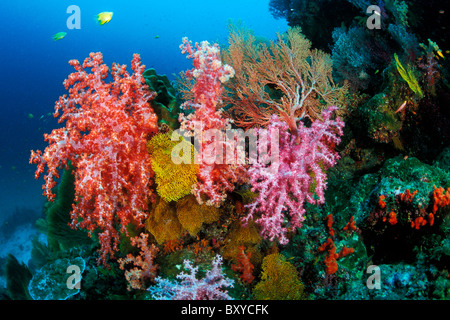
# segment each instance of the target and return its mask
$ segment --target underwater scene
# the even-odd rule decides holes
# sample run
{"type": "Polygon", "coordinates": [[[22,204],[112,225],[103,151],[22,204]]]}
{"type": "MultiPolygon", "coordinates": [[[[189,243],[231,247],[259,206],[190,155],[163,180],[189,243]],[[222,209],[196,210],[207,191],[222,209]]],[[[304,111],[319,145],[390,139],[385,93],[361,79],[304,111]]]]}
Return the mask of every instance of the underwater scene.
{"type": "Polygon", "coordinates": [[[0,172],[0,300],[134,300],[239,300],[242,304],[215,310],[212,304],[180,303],[174,313],[193,315],[269,315],[270,300],[303,300],[298,306],[319,301],[346,300],[450,300],[450,16],[449,0],[354,0],[104,1],[39,1],[21,0],[0,2],[0,90],[1,102],[0,172]]]}

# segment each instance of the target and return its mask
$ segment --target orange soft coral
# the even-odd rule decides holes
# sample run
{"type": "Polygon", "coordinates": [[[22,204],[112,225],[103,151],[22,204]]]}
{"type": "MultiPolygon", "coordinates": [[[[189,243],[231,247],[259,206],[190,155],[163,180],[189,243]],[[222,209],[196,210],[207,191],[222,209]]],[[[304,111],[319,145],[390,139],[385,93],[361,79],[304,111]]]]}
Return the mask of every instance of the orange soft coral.
{"type": "Polygon", "coordinates": [[[383,217],[383,222],[388,222],[392,225],[393,225],[397,224],[398,220],[397,222],[397,214],[393,211],[391,211],[388,215],[388,217],[383,217]]]}
{"type": "Polygon", "coordinates": [[[338,258],[338,254],[336,254],[336,248],[334,242],[331,238],[328,238],[326,242],[322,244],[319,248],[319,252],[327,252],[325,256],[324,262],[326,266],[326,273],[329,274],[334,274],[338,269],[338,267],[336,259],[338,258]]]}
{"type": "Polygon", "coordinates": [[[397,222],[397,216],[395,212],[393,211],[392,210],[389,214],[389,218],[388,222],[392,225],[395,225],[397,222]]]}
{"type": "Polygon", "coordinates": [[[343,230],[346,231],[355,231],[357,228],[355,224],[354,217],[353,215],[350,219],[350,221],[344,226],[343,230]]]}
{"type": "Polygon", "coordinates": [[[421,217],[416,217],[412,223],[411,221],[411,227],[417,229],[415,230],[419,230],[419,229],[427,224],[427,220],[420,216],[421,217]]]}
{"type": "Polygon", "coordinates": [[[168,240],[164,242],[163,252],[167,255],[168,254],[181,250],[183,247],[183,241],[179,239],[176,239],[172,240],[168,240]]]}
{"type": "Polygon", "coordinates": [[[346,256],[354,252],[354,248],[348,248],[344,246],[339,253],[336,253],[337,250],[333,240],[329,237],[326,242],[322,244],[319,248],[319,252],[326,252],[324,262],[326,266],[326,273],[330,275],[336,273],[338,267],[337,260],[346,256]]]}
{"type": "Polygon", "coordinates": [[[385,195],[380,195],[379,198],[378,202],[378,206],[382,209],[384,209],[386,206],[385,199],[385,195]]]}
{"type": "Polygon", "coordinates": [[[446,206],[450,204],[450,188],[449,188],[445,191],[446,190],[442,187],[438,188],[435,186],[433,186],[434,190],[432,194],[433,203],[432,212],[435,215],[439,208],[446,206]]]}
{"type": "MultiPolygon", "coordinates": [[[[332,237],[333,237],[335,233],[332,227],[333,223],[333,218],[331,213],[327,217],[327,226],[328,232],[330,236],[318,249],[319,252],[326,252],[324,260],[326,267],[326,273],[331,275],[337,272],[338,268],[337,260],[346,256],[354,252],[354,248],[347,248],[345,245],[338,254],[335,244],[332,237]]],[[[344,228],[344,230],[352,229],[351,226],[355,227],[354,224],[354,218],[353,215],[349,222],[344,228]]]]}
{"type": "Polygon", "coordinates": [[[408,188],[403,194],[400,194],[400,200],[407,202],[412,202],[414,197],[418,192],[418,190],[415,190],[412,194],[408,188]]]}
{"type": "Polygon", "coordinates": [[[332,214],[328,214],[326,218],[327,227],[328,233],[331,235],[329,236],[334,236],[335,233],[332,227],[333,223],[333,216],[332,214]]]}
{"type": "Polygon", "coordinates": [[[136,289],[141,290],[146,289],[146,282],[155,278],[157,269],[157,265],[153,262],[158,251],[158,248],[153,244],[149,247],[147,242],[148,238],[148,234],[142,233],[141,232],[140,237],[135,237],[130,239],[133,246],[140,248],[140,255],[136,256],[129,254],[124,258],[118,260],[120,269],[125,270],[127,265],[130,264],[134,265],[134,268],[125,271],[125,276],[128,282],[128,290],[136,289]]]}

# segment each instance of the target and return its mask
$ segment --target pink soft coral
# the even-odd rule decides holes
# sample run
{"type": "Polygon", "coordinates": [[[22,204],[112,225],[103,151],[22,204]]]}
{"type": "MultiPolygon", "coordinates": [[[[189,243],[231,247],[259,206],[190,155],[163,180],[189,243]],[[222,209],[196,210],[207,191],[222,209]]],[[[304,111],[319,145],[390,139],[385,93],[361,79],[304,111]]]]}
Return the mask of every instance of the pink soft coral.
{"type": "Polygon", "coordinates": [[[48,168],[45,176],[44,193],[51,202],[55,199],[52,189],[56,184],[55,180],[59,177],[59,169],[66,168],[69,160],[75,168],[75,200],[71,214],[73,227],[80,227],[88,230],[92,236],[96,232],[101,246],[99,262],[106,264],[108,255],[113,256],[118,249],[119,237],[117,226],[126,233],[126,227],[131,221],[141,227],[146,216],[147,203],[151,192],[149,187],[152,175],[151,159],[146,149],[146,138],[157,130],[157,118],[147,101],[155,94],[149,95],[142,75],[145,66],[141,65],[139,55],[135,54],[131,63],[134,74],[130,75],[126,70],[126,65],[113,64],[110,70],[103,62],[102,53],[91,53],[82,65],[75,59],[68,62],[76,70],[63,82],[70,95],[61,96],[55,107],[55,118],[63,111],[58,123],[65,122],[65,126],[43,136],[49,143],[43,154],[40,150],[31,152],[30,163],[37,163],[38,167],[35,175],[37,179],[48,168]],[[113,82],[105,82],[110,72],[113,82]]]}
{"type": "MultiPolygon", "coordinates": [[[[225,139],[224,131],[231,128],[230,119],[224,117],[220,104],[223,88],[222,84],[235,75],[232,67],[228,65],[222,65],[218,44],[210,45],[206,40],[193,46],[187,38],[183,38],[183,43],[179,46],[183,53],[188,53],[187,58],[193,59],[194,69],[186,71],[186,78],[194,82],[192,89],[193,99],[186,101],[183,107],[193,109],[195,111],[187,116],[180,114],[181,129],[196,137],[199,141],[199,149],[195,160],[198,164],[198,181],[193,187],[192,191],[200,204],[206,201],[207,205],[219,206],[226,197],[226,192],[233,191],[235,183],[241,183],[245,181],[246,173],[244,166],[237,164],[229,164],[223,157],[225,150],[230,149],[236,150],[234,143],[225,139]]],[[[235,153],[233,157],[238,158],[235,153]]]]}
{"type": "Polygon", "coordinates": [[[327,178],[325,171],[335,165],[339,156],[334,150],[334,146],[340,142],[340,137],[343,133],[342,129],[345,124],[338,118],[332,121],[331,114],[338,108],[330,107],[322,113],[323,120],[315,120],[310,127],[306,127],[300,120],[296,133],[291,133],[288,129],[288,124],[280,120],[277,115],[272,116],[270,125],[265,129],[259,129],[260,138],[258,144],[260,156],[264,150],[271,150],[261,160],[249,169],[251,190],[260,193],[254,202],[246,206],[250,209],[248,214],[244,219],[244,223],[255,218],[256,223],[260,224],[262,228],[261,232],[262,236],[272,241],[278,239],[281,244],[289,243],[286,235],[288,228],[301,227],[305,211],[304,206],[306,202],[313,204],[319,204],[324,202],[324,192],[326,188],[327,178]],[[269,148],[262,142],[269,141],[269,135],[279,131],[279,147],[274,146],[274,141],[269,143],[269,148]],[[285,223],[287,218],[290,223],[285,223]]]}

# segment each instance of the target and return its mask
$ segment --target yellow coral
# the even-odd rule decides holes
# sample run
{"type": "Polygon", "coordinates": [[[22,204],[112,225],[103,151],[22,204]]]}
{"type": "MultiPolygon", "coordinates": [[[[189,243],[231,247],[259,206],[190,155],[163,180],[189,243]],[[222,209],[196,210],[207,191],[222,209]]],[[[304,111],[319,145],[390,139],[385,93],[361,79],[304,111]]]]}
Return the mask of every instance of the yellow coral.
{"type": "Polygon", "coordinates": [[[301,300],[306,299],[305,293],[303,291],[304,287],[300,280],[296,268],[289,262],[288,262],[284,256],[278,253],[274,253],[267,256],[263,259],[261,280],[255,287],[253,291],[256,300],[301,300]]]}
{"type": "Polygon", "coordinates": [[[146,230],[150,232],[155,238],[158,244],[164,243],[165,241],[178,239],[182,235],[183,228],[177,218],[176,212],[176,208],[174,205],[167,202],[160,198],[157,203],[153,204],[150,214],[149,218],[146,220],[145,225],[146,230]]]}
{"type": "Polygon", "coordinates": [[[156,191],[165,201],[176,201],[190,193],[193,185],[197,182],[197,169],[194,163],[194,146],[185,140],[171,141],[171,132],[158,134],[151,139],[147,144],[147,149],[152,155],[152,168],[155,173],[156,191]],[[172,151],[178,144],[190,144],[187,146],[191,151],[191,161],[184,161],[190,163],[177,163],[180,155],[172,155],[172,151]],[[178,157],[176,160],[172,157],[178,157]]]}
{"type": "Polygon", "coordinates": [[[246,252],[251,254],[250,261],[255,267],[261,263],[262,257],[259,249],[259,245],[261,241],[261,238],[255,223],[252,221],[249,222],[247,226],[242,226],[241,221],[237,220],[239,221],[234,222],[229,233],[227,235],[224,241],[223,257],[228,260],[232,260],[236,263],[235,259],[239,251],[239,246],[244,246],[247,248],[246,252]]]}
{"type": "Polygon", "coordinates": [[[211,223],[217,221],[219,218],[220,213],[217,207],[202,205],[198,204],[197,199],[192,195],[190,195],[185,197],[178,201],[176,205],[177,211],[177,216],[179,221],[185,230],[189,232],[190,235],[195,236],[200,230],[203,223],[211,223]]]}
{"type": "Polygon", "coordinates": [[[193,237],[200,231],[203,223],[211,223],[217,221],[220,216],[220,212],[218,208],[204,205],[199,205],[196,199],[193,195],[188,195],[176,202],[168,202],[161,198],[152,207],[150,214],[145,223],[145,227],[155,238],[159,245],[166,241],[179,239],[186,230],[193,237]]]}

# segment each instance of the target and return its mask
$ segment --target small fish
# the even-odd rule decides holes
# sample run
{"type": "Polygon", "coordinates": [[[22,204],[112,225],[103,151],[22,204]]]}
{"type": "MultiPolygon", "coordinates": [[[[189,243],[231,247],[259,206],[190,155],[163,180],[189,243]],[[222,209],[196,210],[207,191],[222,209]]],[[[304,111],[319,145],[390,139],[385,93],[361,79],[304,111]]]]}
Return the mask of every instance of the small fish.
{"type": "Polygon", "coordinates": [[[158,36],[157,34],[154,38],[156,39],[160,38],[159,34],[158,36]]]}
{"type": "Polygon", "coordinates": [[[60,40],[64,38],[67,34],[66,32],[59,32],[57,33],[52,37],[54,41],[60,40]]]}
{"type": "Polygon", "coordinates": [[[438,50],[437,53],[439,56],[445,59],[444,55],[443,55],[441,50],[438,50]]]}
{"type": "Polygon", "coordinates": [[[112,18],[113,14],[113,12],[102,12],[97,15],[98,22],[102,25],[106,23],[109,23],[112,18]]]}
{"type": "Polygon", "coordinates": [[[407,103],[407,101],[406,101],[394,112],[397,113],[401,111],[406,107],[407,103]]]}
{"type": "Polygon", "coordinates": [[[379,73],[379,69],[377,69],[374,74],[378,74],[379,73]]]}
{"type": "Polygon", "coordinates": [[[31,113],[28,113],[27,116],[29,119],[33,119],[34,117],[35,116],[31,113]]]}

